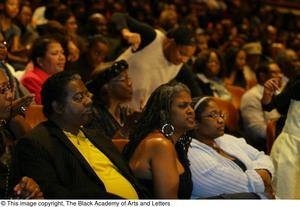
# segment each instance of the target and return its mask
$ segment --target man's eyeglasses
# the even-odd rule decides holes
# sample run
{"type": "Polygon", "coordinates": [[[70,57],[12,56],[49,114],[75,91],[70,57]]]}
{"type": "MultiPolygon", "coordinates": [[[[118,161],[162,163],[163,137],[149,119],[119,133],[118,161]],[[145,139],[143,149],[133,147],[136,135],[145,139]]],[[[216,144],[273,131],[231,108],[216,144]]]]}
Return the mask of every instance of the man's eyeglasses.
{"type": "Polygon", "coordinates": [[[208,114],[202,117],[206,117],[215,119],[219,118],[226,119],[226,116],[225,115],[221,113],[222,114],[213,113],[209,113],[211,114],[208,114]]]}

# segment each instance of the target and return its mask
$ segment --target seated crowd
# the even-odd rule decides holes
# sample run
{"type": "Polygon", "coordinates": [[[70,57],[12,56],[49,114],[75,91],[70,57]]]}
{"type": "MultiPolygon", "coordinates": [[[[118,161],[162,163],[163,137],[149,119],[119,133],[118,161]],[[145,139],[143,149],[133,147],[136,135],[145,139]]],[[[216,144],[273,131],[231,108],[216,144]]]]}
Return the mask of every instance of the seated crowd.
{"type": "Polygon", "coordinates": [[[0,189],[0,198],[37,199],[220,199],[228,198],[261,199],[300,199],[298,168],[299,113],[298,98],[300,40],[299,16],[292,16],[291,27],[284,25],[277,19],[266,15],[267,8],[262,5],[258,13],[252,13],[258,9],[246,2],[217,1],[212,6],[211,1],[160,1],[156,4],[150,1],[122,4],[123,0],[103,1],[75,1],[51,0],[41,4],[35,1],[4,0],[0,5],[0,189]],[[28,113],[33,105],[38,105],[44,117],[28,113]],[[28,123],[30,116],[36,116],[37,124],[28,123]],[[117,139],[127,142],[124,147],[117,146],[117,139]],[[271,121],[276,123],[276,128],[268,128],[271,121]],[[268,134],[271,129],[274,133],[272,140],[268,134]]]}

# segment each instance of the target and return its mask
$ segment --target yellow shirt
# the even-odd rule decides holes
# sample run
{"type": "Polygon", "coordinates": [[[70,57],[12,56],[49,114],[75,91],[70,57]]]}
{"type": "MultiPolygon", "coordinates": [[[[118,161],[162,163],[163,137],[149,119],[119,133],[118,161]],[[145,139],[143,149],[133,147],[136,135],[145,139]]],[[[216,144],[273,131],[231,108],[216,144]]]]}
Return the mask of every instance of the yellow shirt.
{"type": "Polygon", "coordinates": [[[127,199],[138,199],[138,195],[134,188],[131,184],[124,176],[120,174],[117,167],[111,162],[109,158],[90,142],[81,130],[80,130],[77,136],[74,135],[68,132],[64,131],[65,134],[86,160],[92,168],[97,175],[105,185],[106,191],[127,199]]]}

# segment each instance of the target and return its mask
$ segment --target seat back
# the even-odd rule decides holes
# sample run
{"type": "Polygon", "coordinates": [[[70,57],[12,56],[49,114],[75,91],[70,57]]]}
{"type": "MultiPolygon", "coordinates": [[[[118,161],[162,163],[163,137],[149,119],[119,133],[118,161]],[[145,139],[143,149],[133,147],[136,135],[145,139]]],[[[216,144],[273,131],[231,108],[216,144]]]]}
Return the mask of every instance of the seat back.
{"type": "Polygon", "coordinates": [[[266,153],[269,154],[270,154],[272,146],[276,138],[276,128],[277,120],[269,120],[267,124],[266,143],[267,144],[266,149],[267,150],[266,153]]]}
{"type": "Polygon", "coordinates": [[[234,106],[231,102],[215,97],[213,97],[213,100],[216,102],[218,106],[226,116],[225,125],[228,130],[228,131],[232,133],[237,131],[240,127],[239,126],[239,112],[234,106]]]}
{"type": "Polygon", "coordinates": [[[113,143],[117,148],[120,152],[122,152],[124,148],[129,141],[129,139],[119,138],[113,138],[112,141],[113,143]]]}
{"type": "Polygon", "coordinates": [[[25,112],[25,122],[28,123],[31,128],[33,128],[37,125],[43,121],[47,120],[43,113],[43,106],[41,105],[30,105],[25,112]]]}
{"type": "Polygon", "coordinates": [[[244,94],[246,90],[243,88],[238,86],[230,85],[226,85],[227,90],[231,93],[232,97],[232,102],[235,107],[235,108],[239,110],[240,108],[240,104],[242,95],[244,94]]]}

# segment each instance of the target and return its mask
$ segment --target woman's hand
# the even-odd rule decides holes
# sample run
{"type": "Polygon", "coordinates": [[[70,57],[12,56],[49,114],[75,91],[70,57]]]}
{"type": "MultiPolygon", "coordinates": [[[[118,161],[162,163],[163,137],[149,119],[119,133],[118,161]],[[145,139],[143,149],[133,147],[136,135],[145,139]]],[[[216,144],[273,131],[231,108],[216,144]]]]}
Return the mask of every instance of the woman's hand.
{"type": "Polygon", "coordinates": [[[43,194],[40,189],[38,184],[32,179],[28,177],[24,176],[21,180],[14,188],[15,196],[20,199],[44,199],[43,194]]]}

